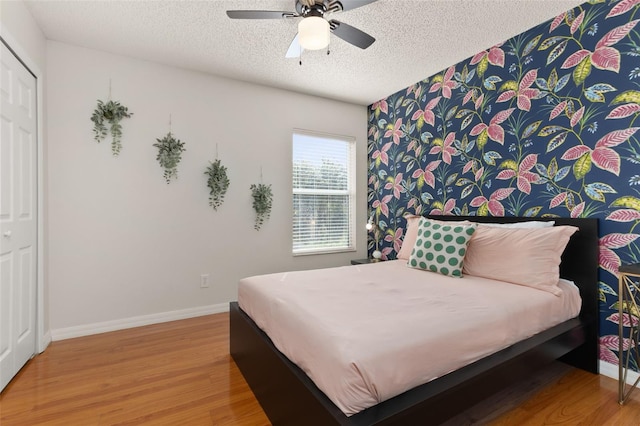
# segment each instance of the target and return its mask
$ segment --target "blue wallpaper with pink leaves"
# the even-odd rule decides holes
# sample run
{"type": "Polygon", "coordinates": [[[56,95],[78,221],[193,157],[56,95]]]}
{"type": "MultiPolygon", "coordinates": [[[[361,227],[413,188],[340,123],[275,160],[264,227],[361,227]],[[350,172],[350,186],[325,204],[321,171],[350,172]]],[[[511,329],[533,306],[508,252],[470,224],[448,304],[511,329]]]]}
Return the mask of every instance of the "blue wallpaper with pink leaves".
{"type": "Polygon", "coordinates": [[[382,235],[369,234],[369,252],[378,246],[384,259],[394,259],[400,247],[406,223],[404,214],[437,214],[548,217],[594,217],[600,219],[600,297],[601,305],[600,358],[618,364],[618,322],[623,320],[625,326],[639,321],[635,311],[620,318],[617,312],[617,273],[620,263],[640,263],[640,112],[640,0],[603,1],[593,0],[451,67],[371,105],[369,109],[368,147],[369,163],[369,207],[376,217],[382,235]]]}

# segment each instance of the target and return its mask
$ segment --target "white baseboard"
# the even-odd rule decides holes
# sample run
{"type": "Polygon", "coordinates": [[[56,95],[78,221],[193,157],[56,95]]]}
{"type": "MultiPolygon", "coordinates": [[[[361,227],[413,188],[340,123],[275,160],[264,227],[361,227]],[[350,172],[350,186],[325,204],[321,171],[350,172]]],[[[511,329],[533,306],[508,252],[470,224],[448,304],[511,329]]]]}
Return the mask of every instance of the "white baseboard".
{"type": "Polygon", "coordinates": [[[180,310],[160,313],[109,321],[84,325],[51,330],[50,335],[51,339],[55,341],[107,332],[171,321],[184,319],[224,312],[228,312],[229,308],[228,303],[218,304],[180,310]]]}
{"type": "Polygon", "coordinates": [[[38,348],[38,353],[42,353],[48,346],[52,341],[52,337],[51,330],[49,330],[42,336],[39,347],[38,348]]]}
{"type": "MultiPolygon", "coordinates": [[[[618,380],[619,372],[619,366],[600,360],[599,363],[599,370],[602,375],[618,380]]],[[[640,375],[639,373],[629,370],[627,375],[626,384],[633,385],[640,375]]]]}

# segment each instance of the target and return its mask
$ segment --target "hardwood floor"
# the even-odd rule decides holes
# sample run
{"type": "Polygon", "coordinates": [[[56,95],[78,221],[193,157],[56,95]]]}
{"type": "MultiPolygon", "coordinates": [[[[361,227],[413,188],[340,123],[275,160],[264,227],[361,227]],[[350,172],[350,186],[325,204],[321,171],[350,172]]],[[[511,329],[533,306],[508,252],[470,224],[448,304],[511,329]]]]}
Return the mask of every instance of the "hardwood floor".
{"type": "MultiPolygon", "coordinates": [[[[0,422],[1,426],[48,425],[240,425],[255,426],[270,424],[228,353],[228,313],[208,316],[55,342],[42,354],[31,360],[0,395],[0,422]]],[[[496,425],[640,425],[640,390],[636,390],[628,404],[622,407],[617,404],[617,382],[607,377],[594,375],[556,363],[531,380],[508,389],[473,407],[468,408],[445,424],[451,426],[479,424],[496,425]]]]}
{"type": "Polygon", "coordinates": [[[269,425],[268,421],[229,355],[228,338],[228,314],[214,315],[67,340],[52,343],[44,353],[31,360],[1,395],[0,404],[0,422],[1,426],[46,424],[57,425],[125,425],[146,424],[199,425],[269,425]]]}

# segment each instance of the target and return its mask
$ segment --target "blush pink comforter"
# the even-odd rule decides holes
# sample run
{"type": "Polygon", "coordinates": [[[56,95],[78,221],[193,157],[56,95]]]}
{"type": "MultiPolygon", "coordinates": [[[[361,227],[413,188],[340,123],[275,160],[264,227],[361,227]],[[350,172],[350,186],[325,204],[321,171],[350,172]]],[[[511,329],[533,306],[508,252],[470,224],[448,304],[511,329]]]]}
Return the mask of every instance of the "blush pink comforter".
{"type": "Polygon", "coordinates": [[[240,281],[238,292],[239,305],[271,339],[278,349],[301,368],[330,399],[348,416],[468,364],[575,316],[579,313],[581,302],[577,287],[561,280],[562,296],[523,286],[471,276],[453,278],[409,268],[403,260],[363,265],[255,276],[240,281]]]}

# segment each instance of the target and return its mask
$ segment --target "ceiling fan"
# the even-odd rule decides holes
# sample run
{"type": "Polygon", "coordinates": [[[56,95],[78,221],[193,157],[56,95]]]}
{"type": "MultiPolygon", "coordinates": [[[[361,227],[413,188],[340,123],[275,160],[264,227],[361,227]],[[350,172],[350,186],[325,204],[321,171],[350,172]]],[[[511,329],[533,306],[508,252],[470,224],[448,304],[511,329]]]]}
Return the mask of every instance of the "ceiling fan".
{"type": "Polygon", "coordinates": [[[295,0],[295,12],[283,11],[239,10],[231,10],[226,12],[230,19],[260,19],[303,18],[298,25],[298,32],[291,43],[285,57],[290,58],[298,58],[303,50],[317,50],[326,48],[329,43],[329,34],[332,33],[343,40],[362,49],[368,48],[376,40],[372,36],[354,27],[333,19],[327,19],[326,15],[336,12],[351,10],[372,3],[378,0],[295,0]]]}

